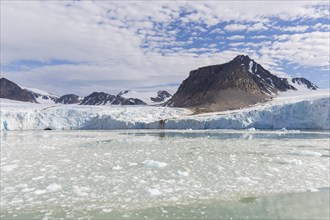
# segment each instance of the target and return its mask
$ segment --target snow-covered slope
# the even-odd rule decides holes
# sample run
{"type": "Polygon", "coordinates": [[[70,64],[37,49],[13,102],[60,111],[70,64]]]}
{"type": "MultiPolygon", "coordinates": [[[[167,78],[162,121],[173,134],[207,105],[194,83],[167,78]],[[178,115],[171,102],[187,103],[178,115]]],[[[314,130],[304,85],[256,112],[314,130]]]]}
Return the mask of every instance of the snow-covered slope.
{"type": "Polygon", "coordinates": [[[32,96],[36,99],[38,103],[45,104],[54,104],[59,97],[59,96],[52,94],[46,91],[35,88],[31,88],[21,87],[23,89],[31,93],[32,96]]]}
{"type": "Polygon", "coordinates": [[[167,92],[166,91],[162,91],[154,92],[155,91],[149,92],[145,92],[130,90],[125,90],[127,91],[123,91],[118,94],[119,95],[125,98],[136,98],[141,100],[147,104],[150,105],[156,105],[164,103],[169,100],[172,96],[167,92]],[[157,99],[158,97],[159,101],[157,103],[157,99]],[[164,95],[166,96],[161,96],[164,95]]]}
{"type": "Polygon", "coordinates": [[[306,93],[294,91],[282,93],[271,101],[266,103],[239,110],[209,113],[193,115],[191,111],[181,108],[141,106],[129,106],[125,107],[121,106],[96,106],[62,105],[36,104],[1,99],[1,130],[30,130],[50,128],[53,129],[145,129],[149,128],[186,129],[243,129],[247,128],[266,129],[279,129],[283,128],[292,129],[330,129],[330,111],[329,90],[319,90],[306,93]]]}

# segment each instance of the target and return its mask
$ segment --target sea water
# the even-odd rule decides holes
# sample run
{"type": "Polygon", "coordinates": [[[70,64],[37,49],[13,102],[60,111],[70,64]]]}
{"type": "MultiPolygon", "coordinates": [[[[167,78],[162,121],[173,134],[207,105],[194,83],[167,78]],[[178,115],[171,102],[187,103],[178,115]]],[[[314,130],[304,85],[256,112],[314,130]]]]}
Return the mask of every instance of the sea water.
{"type": "Polygon", "coordinates": [[[275,218],[318,219],[329,219],[329,152],[329,131],[289,131],[285,129],[274,131],[251,130],[210,130],[206,131],[150,130],[100,131],[21,131],[1,132],[1,219],[13,218],[24,219],[30,218],[45,219],[63,218],[82,219],[119,219],[201,219],[230,218],[237,219],[248,218],[256,219],[275,218]]]}

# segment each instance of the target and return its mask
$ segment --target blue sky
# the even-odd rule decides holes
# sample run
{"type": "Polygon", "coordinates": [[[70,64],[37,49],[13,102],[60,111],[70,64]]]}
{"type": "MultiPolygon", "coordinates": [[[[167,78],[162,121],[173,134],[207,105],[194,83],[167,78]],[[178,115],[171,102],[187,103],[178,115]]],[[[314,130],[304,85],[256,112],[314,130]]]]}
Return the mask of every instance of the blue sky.
{"type": "Polygon", "coordinates": [[[329,88],[329,30],[329,1],[150,1],[24,1],[1,1],[1,76],[28,87],[39,88],[60,95],[67,93],[75,93],[79,95],[86,95],[94,91],[101,91],[113,93],[128,89],[139,90],[153,90],[166,89],[174,93],[180,83],[187,77],[190,71],[202,66],[226,63],[239,54],[246,54],[273,73],[281,77],[305,77],[322,88],[329,88]]]}

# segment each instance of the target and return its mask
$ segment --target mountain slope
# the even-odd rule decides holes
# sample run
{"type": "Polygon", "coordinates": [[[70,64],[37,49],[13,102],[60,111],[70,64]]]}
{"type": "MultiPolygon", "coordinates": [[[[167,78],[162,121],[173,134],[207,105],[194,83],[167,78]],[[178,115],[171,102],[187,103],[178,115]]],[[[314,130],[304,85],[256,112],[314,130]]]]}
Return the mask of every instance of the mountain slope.
{"type": "Polygon", "coordinates": [[[33,95],[29,92],[23,89],[19,86],[11,81],[5,78],[1,78],[0,81],[0,98],[4,98],[14,100],[20,101],[31,102],[37,103],[37,101],[33,95]]]}
{"type": "Polygon", "coordinates": [[[189,107],[197,109],[197,111],[219,111],[243,108],[244,107],[269,100],[275,93],[297,89],[292,85],[298,82],[305,84],[310,84],[311,87],[316,86],[305,79],[294,79],[290,84],[287,78],[280,78],[272,74],[247,56],[239,55],[229,62],[224,64],[202,67],[190,72],[189,77],[183,81],[178,90],[169,101],[165,105],[177,107],[189,107]]]}
{"type": "Polygon", "coordinates": [[[40,103],[44,104],[49,103],[53,104],[56,103],[59,97],[58,96],[42,90],[34,88],[30,88],[22,87],[22,89],[26,91],[37,100],[38,103],[40,103]]]}

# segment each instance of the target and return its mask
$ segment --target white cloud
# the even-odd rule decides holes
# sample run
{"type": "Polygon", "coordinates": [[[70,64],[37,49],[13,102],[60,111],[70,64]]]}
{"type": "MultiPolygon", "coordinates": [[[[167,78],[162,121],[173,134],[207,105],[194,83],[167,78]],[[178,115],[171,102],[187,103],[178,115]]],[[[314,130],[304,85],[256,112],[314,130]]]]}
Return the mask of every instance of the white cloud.
{"type": "Polygon", "coordinates": [[[271,38],[265,35],[259,35],[257,36],[253,36],[250,38],[255,39],[264,39],[271,38]]]}
{"type": "MultiPolygon", "coordinates": [[[[81,1],[71,2],[69,8],[66,1],[1,1],[1,66],[23,60],[33,60],[45,62],[52,60],[65,60],[78,63],[74,65],[58,65],[38,67],[22,71],[3,71],[2,74],[26,86],[35,87],[44,86],[50,90],[61,94],[73,91],[79,94],[85,94],[97,90],[118,90],[141,86],[149,86],[172,83],[180,83],[188,74],[190,70],[201,66],[227,62],[237,55],[244,53],[272,68],[279,65],[281,59],[287,59],[291,62],[301,65],[324,66],[328,50],[327,38],[322,34],[309,35],[310,39],[300,36],[280,35],[272,45],[265,44],[259,51],[254,51],[252,43],[250,48],[241,49],[237,48],[220,51],[211,45],[200,48],[184,49],[200,36],[189,36],[187,40],[177,40],[179,28],[188,28],[185,23],[175,29],[170,25],[175,21],[194,22],[195,29],[199,32],[207,32],[208,27],[224,22],[228,24],[223,30],[216,26],[212,27],[213,32],[223,36],[224,31],[254,31],[265,30],[271,19],[279,17],[283,19],[312,18],[325,18],[329,13],[326,8],[315,7],[319,2],[290,1],[286,2],[270,1],[265,4],[258,2],[241,2],[193,1],[151,1],[147,3],[138,1],[81,1]],[[308,55],[313,56],[309,61],[308,55]]],[[[241,40],[245,37],[235,35],[227,39],[234,40],[241,40]]],[[[254,36],[255,39],[270,38],[267,36],[254,36]]],[[[319,24],[316,28],[324,29],[324,24],[319,24]]],[[[225,43],[220,41],[218,45],[225,43]]]]}
{"type": "Polygon", "coordinates": [[[225,30],[230,32],[243,31],[261,31],[269,29],[265,26],[265,24],[260,22],[259,23],[251,24],[230,24],[225,26],[224,28],[225,30]]]}
{"type": "Polygon", "coordinates": [[[302,25],[298,26],[284,27],[277,28],[282,31],[293,32],[305,32],[309,27],[310,26],[303,25],[303,26],[302,25]]]}
{"type": "Polygon", "coordinates": [[[268,28],[262,23],[258,23],[251,25],[248,29],[248,31],[258,31],[267,30],[268,28]]]}
{"type": "Polygon", "coordinates": [[[230,25],[226,25],[224,28],[225,30],[230,32],[241,31],[245,31],[248,27],[247,25],[239,24],[228,24],[230,25]]]}
{"type": "Polygon", "coordinates": [[[241,35],[234,35],[226,38],[229,40],[241,40],[245,38],[245,36],[241,35]]]}
{"type": "Polygon", "coordinates": [[[277,36],[279,37],[276,37],[282,41],[275,41],[272,45],[263,47],[260,51],[260,53],[264,54],[279,60],[286,60],[291,63],[303,66],[307,66],[324,67],[330,65],[329,60],[329,50],[330,46],[329,39],[329,32],[312,32],[308,33],[302,33],[290,35],[277,36]]]}
{"type": "Polygon", "coordinates": [[[329,31],[330,29],[330,24],[327,24],[317,23],[313,28],[320,31],[329,31]]]}

